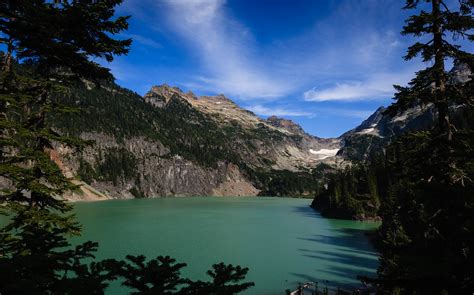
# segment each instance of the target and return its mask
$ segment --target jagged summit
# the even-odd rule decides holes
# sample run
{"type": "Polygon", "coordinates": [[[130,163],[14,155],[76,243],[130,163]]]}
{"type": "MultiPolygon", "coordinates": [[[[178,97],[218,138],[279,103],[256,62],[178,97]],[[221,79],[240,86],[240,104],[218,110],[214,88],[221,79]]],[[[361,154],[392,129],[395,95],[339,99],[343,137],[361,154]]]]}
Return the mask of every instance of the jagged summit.
{"type": "Polygon", "coordinates": [[[165,108],[171,100],[178,99],[187,104],[200,113],[213,120],[222,130],[239,130],[239,137],[243,136],[247,142],[241,144],[252,149],[256,149],[261,156],[270,158],[274,163],[273,168],[280,169],[297,170],[301,167],[311,167],[321,160],[335,160],[334,156],[340,145],[340,139],[322,139],[306,133],[301,126],[290,120],[273,116],[266,119],[262,119],[252,112],[242,108],[223,94],[212,96],[196,96],[191,93],[184,93],[181,89],[164,84],[160,86],[154,86],[144,97],[145,101],[158,108],[165,108]],[[325,152],[323,156],[320,151],[332,151],[330,156],[325,152]]]}
{"type": "MultiPolygon", "coordinates": [[[[374,112],[369,118],[364,121],[357,127],[343,134],[340,138],[342,143],[342,147],[338,153],[343,158],[356,161],[365,160],[373,153],[381,152],[392,140],[405,133],[411,131],[430,129],[435,123],[437,119],[437,114],[436,109],[433,104],[428,103],[424,105],[415,105],[393,116],[385,113],[385,108],[381,107],[374,112]]],[[[449,73],[449,83],[458,84],[466,83],[472,79],[472,74],[468,65],[464,63],[456,63],[449,73]]],[[[449,107],[456,121],[456,117],[469,117],[464,113],[469,110],[463,105],[458,105],[454,104],[449,107]]]]}
{"type": "Polygon", "coordinates": [[[311,136],[304,131],[302,127],[291,120],[282,118],[275,116],[270,116],[265,120],[260,118],[255,114],[238,106],[234,101],[222,94],[212,96],[206,95],[198,97],[191,92],[185,93],[179,88],[164,84],[159,86],[153,86],[149,92],[144,96],[144,100],[156,107],[163,107],[175,96],[185,100],[189,103],[196,109],[201,112],[214,117],[218,122],[223,123],[237,122],[243,126],[250,128],[256,128],[259,126],[264,126],[268,128],[277,130],[288,135],[311,136]]]}
{"type": "Polygon", "coordinates": [[[291,120],[282,118],[275,116],[269,116],[266,121],[273,126],[285,129],[293,133],[297,134],[304,133],[304,131],[301,126],[297,124],[291,120]]]}
{"type": "Polygon", "coordinates": [[[184,93],[180,88],[170,86],[167,84],[163,84],[158,86],[153,86],[143,97],[145,101],[155,107],[162,108],[167,105],[172,98],[176,95],[176,96],[184,98],[187,100],[192,100],[197,99],[193,92],[184,93]]]}
{"type": "Polygon", "coordinates": [[[153,94],[167,96],[172,96],[172,94],[177,93],[182,94],[183,92],[180,88],[173,86],[167,85],[169,84],[163,83],[165,84],[152,86],[151,90],[146,94],[153,94]]]}

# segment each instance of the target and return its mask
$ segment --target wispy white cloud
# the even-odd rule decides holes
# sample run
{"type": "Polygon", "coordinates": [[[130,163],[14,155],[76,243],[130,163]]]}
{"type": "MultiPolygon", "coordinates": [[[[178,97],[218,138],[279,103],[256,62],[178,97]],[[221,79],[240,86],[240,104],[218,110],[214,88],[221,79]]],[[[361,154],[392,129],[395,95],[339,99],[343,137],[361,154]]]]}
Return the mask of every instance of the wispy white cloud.
{"type": "Polygon", "coordinates": [[[364,119],[368,118],[372,113],[373,115],[373,111],[369,110],[357,110],[353,109],[337,108],[327,108],[329,109],[320,110],[322,111],[326,114],[330,114],[332,116],[347,117],[349,118],[364,119]]]}
{"type": "MultiPolygon", "coordinates": [[[[202,85],[198,88],[225,93],[243,100],[248,99],[271,99],[288,95],[309,84],[320,85],[325,81],[341,81],[328,88],[317,87],[305,92],[304,98],[309,101],[348,100],[363,100],[390,97],[393,93],[392,83],[405,83],[392,74],[396,70],[392,65],[394,58],[400,63],[400,57],[393,54],[401,50],[400,36],[392,30],[379,29],[375,24],[369,23],[354,11],[354,3],[342,2],[332,14],[321,20],[316,20],[313,28],[300,36],[292,39],[282,40],[273,48],[263,47],[254,40],[251,31],[236,20],[226,9],[225,0],[164,0],[172,29],[179,33],[191,46],[206,69],[205,75],[193,77],[189,83],[202,85]],[[342,27],[333,25],[341,18],[346,20],[342,27]],[[362,79],[355,82],[354,77],[362,79]]],[[[392,9],[376,1],[368,1],[371,3],[355,6],[365,13],[379,13],[380,6],[392,9]]]]}
{"type": "Polygon", "coordinates": [[[202,88],[210,88],[214,90],[238,97],[243,100],[254,98],[268,99],[277,97],[287,94],[292,87],[290,83],[272,75],[270,71],[258,62],[258,57],[255,57],[252,51],[255,47],[249,30],[226,13],[223,0],[198,0],[194,1],[180,0],[164,1],[169,12],[168,16],[172,28],[182,36],[190,44],[192,49],[196,51],[197,55],[206,69],[207,74],[203,77],[195,77],[193,82],[203,84],[202,88]]]}
{"type": "MultiPolygon", "coordinates": [[[[398,33],[399,26],[391,14],[386,16],[381,23],[380,11],[399,10],[401,5],[397,0],[387,1],[369,0],[356,4],[351,1],[332,1],[331,12],[315,20],[313,24],[303,30],[296,28],[294,36],[279,38],[277,32],[273,42],[260,42],[253,34],[252,27],[246,27],[231,11],[232,6],[224,0],[154,0],[132,1],[125,1],[123,10],[146,20],[154,28],[157,33],[172,37],[173,42],[180,43],[187,49],[193,64],[177,83],[192,86],[192,90],[200,90],[213,93],[223,93],[239,100],[256,100],[263,104],[267,100],[294,97],[301,100],[301,94],[305,89],[304,99],[311,101],[344,100],[364,100],[389,97],[393,92],[391,84],[400,82],[377,80],[376,75],[387,76],[405,69],[400,64],[405,45],[398,33]]],[[[134,35],[135,42],[149,46],[161,46],[150,36],[134,35]]]]}
{"type": "Polygon", "coordinates": [[[396,74],[378,73],[373,75],[362,81],[353,81],[338,83],[332,86],[324,88],[315,87],[303,93],[305,101],[314,101],[318,102],[325,101],[352,101],[372,99],[380,99],[393,97],[394,93],[393,84],[404,85],[409,81],[411,75],[408,71],[407,73],[396,74]]]}
{"type": "Polygon", "coordinates": [[[309,90],[304,93],[304,97],[306,101],[350,101],[366,99],[371,98],[385,98],[389,97],[393,95],[393,91],[389,89],[385,89],[384,87],[377,87],[381,85],[373,85],[369,82],[350,82],[346,83],[336,83],[336,85],[327,89],[319,90],[316,88],[309,90]]]}
{"type": "Polygon", "coordinates": [[[274,107],[272,106],[267,106],[259,104],[254,105],[250,105],[244,106],[244,108],[253,112],[258,115],[265,116],[272,116],[272,115],[284,117],[286,116],[297,117],[306,117],[308,118],[323,117],[328,115],[337,117],[341,117],[361,119],[365,119],[370,116],[374,112],[371,110],[363,110],[343,108],[328,108],[314,107],[302,109],[303,108],[290,108],[279,106],[274,107]]]}
{"type": "Polygon", "coordinates": [[[262,105],[251,105],[244,107],[244,108],[253,112],[259,115],[266,116],[285,116],[306,117],[314,117],[314,114],[310,112],[299,110],[294,110],[278,107],[272,108],[274,107],[266,107],[262,105]]]}

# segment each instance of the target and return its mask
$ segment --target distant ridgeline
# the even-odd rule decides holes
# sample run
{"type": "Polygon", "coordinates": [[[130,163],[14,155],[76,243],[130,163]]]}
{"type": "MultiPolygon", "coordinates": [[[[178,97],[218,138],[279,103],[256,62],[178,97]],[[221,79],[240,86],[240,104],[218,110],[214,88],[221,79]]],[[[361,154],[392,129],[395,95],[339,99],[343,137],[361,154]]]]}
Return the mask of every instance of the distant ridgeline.
{"type": "MultiPolygon", "coordinates": [[[[384,108],[380,108],[359,126],[337,138],[324,139],[309,135],[298,125],[291,121],[272,116],[265,120],[248,111],[241,108],[223,95],[198,97],[191,93],[183,93],[180,89],[166,85],[154,86],[144,97],[114,84],[97,85],[84,81],[63,98],[69,106],[77,107],[81,112],[48,118],[61,132],[90,140],[91,145],[78,152],[62,146],[55,147],[52,157],[66,174],[81,186],[81,192],[66,196],[71,199],[135,198],[165,196],[219,195],[226,196],[260,195],[275,196],[316,196],[312,206],[328,216],[345,218],[366,219],[377,218],[381,196],[385,188],[386,179],[382,180],[383,160],[371,161],[381,158],[390,142],[409,131],[428,129],[432,127],[437,115],[432,105],[414,107],[394,117],[387,115],[384,108]]],[[[472,115],[465,107],[457,105],[451,108],[463,125],[472,123],[472,115]]],[[[451,74],[460,81],[465,81],[470,75],[465,67],[458,65],[451,74]]]]}
{"type": "Polygon", "coordinates": [[[227,195],[231,196],[262,195],[313,196],[322,187],[324,176],[337,162],[336,153],[340,146],[340,139],[321,139],[308,134],[292,121],[271,117],[267,120],[260,119],[254,114],[241,108],[222,95],[210,97],[197,97],[191,93],[184,93],[177,88],[165,85],[154,87],[144,97],[113,84],[96,85],[85,81],[73,89],[70,95],[63,98],[66,104],[79,109],[80,113],[53,116],[48,119],[62,133],[73,135],[91,141],[90,145],[78,152],[62,146],[55,147],[52,157],[66,174],[81,186],[82,191],[65,197],[72,199],[129,198],[190,195],[227,195]]]}
{"type": "MultiPolygon", "coordinates": [[[[388,190],[393,180],[386,166],[394,159],[387,159],[386,151],[391,149],[393,153],[403,153],[404,145],[403,141],[404,135],[410,132],[428,130],[432,129],[437,121],[437,114],[433,104],[426,104],[422,106],[415,106],[395,116],[389,115],[386,108],[381,107],[359,126],[341,136],[341,148],[337,154],[351,164],[332,171],[327,175],[324,187],[316,195],[311,206],[327,217],[364,220],[379,220],[381,204],[388,198],[388,190]]],[[[472,129],[474,125],[474,114],[471,107],[454,103],[450,108],[454,125],[462,129],[472,129]]],[[[465,64],[457,64],[450,73],[451,83],[464,83],[470,80],[471,73],[465,64]]]]}

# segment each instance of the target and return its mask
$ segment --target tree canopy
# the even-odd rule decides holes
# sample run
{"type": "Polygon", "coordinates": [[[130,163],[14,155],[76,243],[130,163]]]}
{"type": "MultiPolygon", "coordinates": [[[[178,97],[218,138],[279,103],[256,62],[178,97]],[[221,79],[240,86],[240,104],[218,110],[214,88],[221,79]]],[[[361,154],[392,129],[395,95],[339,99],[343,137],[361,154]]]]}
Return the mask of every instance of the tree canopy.
{"type": "Polygon", "coordinates": [[[438,113],[438,127],[450,140],[455,129],[449,109],[450,104],[456,102],[473,104],[473,98],[472,94],[462,92],[456,84],[448,80],[445,63],[449,58],[455,63],[465,63],[473,70],[473,54],[462,50],[459,40],[473,41],[474,20],[472,16],[472,11],[474,4],[471,0],[458,0],[458,10],[451,10],[444,0],[407,0],[404,9],[417,10],[418,14],[409,17],[402,31],[402,35],[413,35],[423,40],[417,42],[409,47],[404,58],[409,60],[421,55],[423,61],[432,63],[432,65],[418,72],[415,78],[410,82],[408,87],[395,86],[397,92],[395,96],[396,101],[387,111],[392,114],[402,111],[417,104],[423,104],[434,103],[438,113]],[[428,3],[430,7],[429,11],[424,10],[428,3]]]}
{"type": "MultiPolygon", "coordinates": [[[[128,53],[131,39],[119,40],[115,35],[128,28],[128,16],[114,17],[116,7],[122,0],[91,1],[8,0],[0,2],[0,42],[6,45],[6,51],[1,54],[2,69],[0,77],[0,176],[9,186],[0,192],[0,214],[7,216],[8,224],[0,229],[0,294],[103,294],[110,281],[120,278],[124,284],[140,293],[164,293],[175,290],[177,285],[184,284],[186,289],[196,294],[204,287],[208,288],[212,283],[193,284],[191,280],[180,277],[179,270],[185,264],[178,264],[170,257],[159,257],[146,263],[143,256],[127,256],[128,261],[106,260],[96,262],[94,257],[98,244],[91,241],[72,246],[69,237],[80,235],[81,227],[72,212],[72,206],[62,199],[64,193],[78,188],[63,173],[52,157],[51,151],[60,144],[79,149],[88,143],[76,138],[62,134],[46,119],[50,113],[76,113],[82,110],[65,105],[63,101],[77,95],[71,88],[84,79],[98,83],[113,80],[110,70],[94,62],[92,58],[101,58],[111,62],[115,56],[128,53]]],[[[215,270],[221,279],[219,286],[239,286],[238,281],[244,279],[247,269],[223,265],[226,273],[215,270]]],[[[253,283],[243,283],[240,290],[250,287],[253,283]]]]}

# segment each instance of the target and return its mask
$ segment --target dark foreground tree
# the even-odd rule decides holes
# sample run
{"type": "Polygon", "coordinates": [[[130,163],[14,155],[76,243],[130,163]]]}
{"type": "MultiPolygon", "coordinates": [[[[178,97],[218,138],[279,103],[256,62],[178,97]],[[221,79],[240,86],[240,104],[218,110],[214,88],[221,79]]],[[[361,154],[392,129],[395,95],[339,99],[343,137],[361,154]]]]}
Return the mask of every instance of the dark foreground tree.
{"type": "Polygon", "coordinates": [[[473,54],[461,50],[459,46],[448,41],[461,37],[467,42],[473,41],[472,31],[474,24],[472,13],[473,1],[459,1],[458,11],[451,11],[443,0],[420,1],[412,0],[407,2],[406,8],[413,9],[428,3],[431,11],[421,10],[419,14],[408,19],[403,33],[430,37],[426,43],[417,43],[409,48],[406,59],[410,59],[421,53],[424,61],[433,61],[433,66],[419,72],[408,87],[397,87],[396,102],[389,110],[392,114],[424,104],[433,104],[437,111],[438,123],[435,129],[405,135],[387,149],[387,162],[392,184],[381,210],[383,222],[379,232],[379,249],[381,253],[381,262],[378,272],[378,282],[381,294],[472,294],[474,290],[474,189],[474,136],[472,120],[467,119],[473,111],[473,89],[472,72],[474,63],[473,54]],[[465,80],[456,80],[446,72],[445,62],[450,57],[457,66],[463,64],[471,75],[465,80]],[[463,123],[456,125],[454,118],[463,123]],[[453,33],[453,38],[447,33],[453,33]]]}
{"type": "Polygon", "coordinates": [[[122,285],[128,287],[133,290],[131,294],[155,294],[170,295],[174,294],[189,295],[228,295],[237,294],[253,286],[253,282],[243,282],[248,271],[248,268],[243,268],[239,266],[227,265],[223,263],[215,264],[207,273],[213,280],[209,282],[195,281],[181,277],[180,270],[187,265],[183,263],[177,263],[174,258],[160,256],[149,261],[143,256],[133,256],[129,255],[126,262],[117,262],[116,274],[124,279],[122,285]]]}
{"type": "Polygon", "coordinates": [[[104,262],[85,264],[81,260],[93,257],[92,253],[96,250],[97,244],[90,241],[72,248],[65,236],[72,230],[79,230],[78,224],[71,220],[71,216],[61,216],[52,214],[46,210],[38,208],[26,208],[20,205],[11,223],[2,230],[0,239],[1,243],[0,250],[2,254],[0,261],[0,291],[4,294],[42,294],[46,292],[74,294],[80,290],[92,294],[101,294],[107,285],[105,281],[114,278],[104,266],[104,262]],[[14,234],[9,232],[15,230],[14,234]]]}
{"type": "Polygon", "coordinates": [[[193,292],[190,294],[213,294],[217,295],[232,294],[237,294],[255,285],[251,282],[240,283],[244,280],[246,275],[248,271],[248,268],[243,268],[239,266],[227,265],[221,263],[212,265],[212,270],[210,270],[206,273],[212,278],[212,281],[203,283],[199,282],[198,284],[205,286],[201,289],[197,287],[197,292],[193,292]]]}
{"type": "Polygon", "coordinates": [[[458,131],[451,141],[443,143],[429,131],[404,136],[390,147],[387,153],[393,184],[390,188],[389,196],[382,207],[382,225],[379,231],[380,238],[378,247],[381,253],[381,262],[378,274],[381,285],[386,293],[398,291],[402,294],[470,294],[474,289],[474,271],[471,266],[474,262],[474,181],[474,159],[470,156],[474,147],[474,133],[470,131],[458,131]],[[452,182],[452,162],[459,172],[457,181],[452,182]]]}
{"type": "Polygon", "coordinates": [[[402,34],[428,39],[421,42],[417,42],[408,48],[405,59],[409,60],[421,55],[423,61],[433,63],[430,67],[418,72],[408,87],[397,86],[396,102],[389,108],[389,112],[393,114],[414,106],[422,104],[434,104],[438,113],[438,129],[450,140],[456,128],[453,124],[449,108],[453,102],[464,103],[472,103],[473,97],[465,93],[460,93],[460,89],[454,83],[450,83],[445,65],[448,58],[457,63],[466,63],[472,67],[473,57],[471,53],[462,50],[460,45],[455,41],[462,40],[468,42],[474,40],[472,32],[474,28],[474,20],[472,16],[472,9],[474,5],[473,0],[458,0],[459,5],[456,11],[450,9],[444,0],[407,0],[404,9],[419,9],[419,14],[411,16],[406,22],[402,34]],[[429,10],[425,12],[423,4],[427,5],[429,10]]]}
{"type": "Polygon", "coordinates": [[[176,294],[183,285],[187,283],[186,279],[181,278],[180,270],[187,265],[183,263],[176,263],[176,260],[168,256],[165,257],[161,256],[146,262],[146,257],[142,255],[138,256],[133,256],[129,255],[125,258],[129,261],[122,263],[118,270],[119,275],[124,278],[122,285],[130,288],[133,290],[132,294],[164,294],[162,295],[176,294]]]}
{"type": "Polygon", "coordinates": [[[79,235],[81,228],[71,211],[73,206],[61,199],[65,192],[77,189],[54,162],[52,151],[58,146],[64,145],[80,149],[87,143],[79,139],[65,136],[49,125],[48,116],[53,113],[80,112],[62,105],[63,98],[71,99],[75,94],[72,90],[74,86],[86,79],[97,84],[113,80],[109,70],[91,61],[90,57],[103,58],[110,62],[115,55],[126,54],[131,40],[114,40],[114,35],[127,28],[127,17],[114,18],[114,7],[122,2],[121,0],[101,1],[78,1],[10,0],[0,2],[0,42],[6,44],[6,51],[0,54],[2,69],[0,76],[0,179],[8,185],[0,191],[0,214],[7,216],[8,224],[0,229],[0,294],[103,294],[110,280],[125,278],[124,285],[134,288],[141,293],[165,294],[175,286],[190,281],[179,276],[180,264],[175,265],[174,260],[168,257],[162,257],[144,264],[145,257],[127,257],[134,265],[115,260],[93,261],[98,244],[90,241],[73,247],[67,238],[79,235]]]}
{"type": "Polygon", "coordinates": [[[80,226],[71,213],[72,207],[60,198],[65,192],[76,189],[53,161],[50,153],[56,144],[79,147],[85,143],[77,139],[61,135],[48,125],[47,118],[50,113],[75,111],[61,105],[61,98],[69,94],[69,86],[83,78],[95,81],[113,78],[108,70],[89,60],[90,56],[111,60],[114,55],[127,53],[131,40],[115,40],[112,36],[127,28],[127,17],[120,17],[113,20],[114,7],[122,1],[73,1],[13,0],[0,2],[0,30],[2,34],[1,42],[6,44],[7,51],[2,54],[2,70],[0,77],[0,175],[9,186],[0,193],[1,213],[6,215],[11,222],[0,230],[0,293],[7,294],[80,293],[101,294],[107,285],[106,280],[113,278],[103,262],[86,264],[85,259],[93,258],[97,243],[89,242],[72,247],[67,238],[80,234],[80,226]]]}

